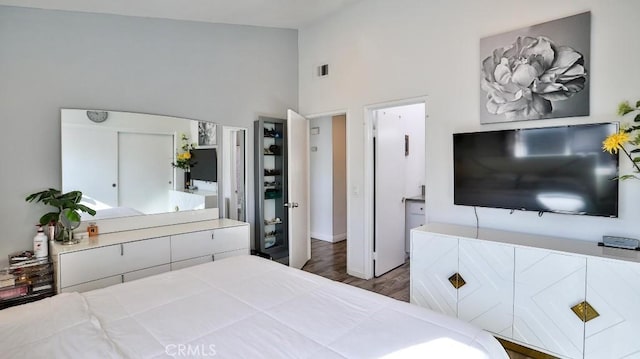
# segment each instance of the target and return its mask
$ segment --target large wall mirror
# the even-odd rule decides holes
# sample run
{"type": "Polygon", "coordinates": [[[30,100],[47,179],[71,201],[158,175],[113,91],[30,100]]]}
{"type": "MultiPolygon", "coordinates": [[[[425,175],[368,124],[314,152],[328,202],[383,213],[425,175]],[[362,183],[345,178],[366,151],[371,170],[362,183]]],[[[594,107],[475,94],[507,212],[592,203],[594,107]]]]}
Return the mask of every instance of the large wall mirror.
{"type": "Polygon", "coordinates": [[[221,216],[246,221],[246,130],[218,125],[214,123],[167,116],[113,111],[77,109],[61,109],[62,186],[63,191],[79,190],[83,192],[83,203],[97,211],[96,216],[83,218],[83,220],[97,220],[174,212],[194,211],[203,209],[218,208],[221,216]],[[188,169],[174,166],[184,158],[184,144],[189,145],[189,153],[192,157],[188,169]]]}

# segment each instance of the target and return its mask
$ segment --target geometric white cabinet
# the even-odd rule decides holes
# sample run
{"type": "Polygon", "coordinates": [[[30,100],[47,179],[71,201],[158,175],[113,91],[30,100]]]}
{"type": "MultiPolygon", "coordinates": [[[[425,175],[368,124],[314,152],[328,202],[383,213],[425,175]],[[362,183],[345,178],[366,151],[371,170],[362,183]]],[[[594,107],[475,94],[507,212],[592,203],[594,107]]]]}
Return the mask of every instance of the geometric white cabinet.
{"type": "Polygon", "coordinates": [[[457,291],[447,279],[458,271],[458,239],[425,232],[411,231],[411,243],[410,298],[411,303],[442,313],[455,317],[457,316],[457,291]]]}
{"type": "Polygon", "coordinates": [[[411,231],[411,303],[464,320],[515,343],[563,358],[609,359],[618,358],[640,358],[640,251],[599,247],[595,243],[568,239],[439,223],[431,223],[411,231]],[[456,290],[448,280],[457,273],[465,283],[456,290]]]}
{"type": "Polygon", "coordinates": [[[610,358],[640,358],[640,263],[636,263],[598,258],[587,258],[587,301],[599,315],[585,323],[585,358],[589,359],[610,358]]]}
{"type": "Polygon", "coordinates": [[[475,240],[461,239],[424,232],[412,231],[411,286],[411,303],[470,322],[482,328],[510,338],[512,332],[513,310],[513,270],[514,252],[513,247],[475,240]]]}
{"type": "Polygon", "coordinates": [[[458,291],[458,318],[471,323],[481,328],[508,338],[512,337],[513,313],[514,266],[514,248],[511,246],[472,239],[459,239],[459,272],[465,283],[458,291]]]}
{"type": "Polygon", "coordinates": [[[515,249],[515,282],[513,339],[532,347],[566,358],[583,358],[584,323],[570,308],[585,301],[586,258],[569,254],[559,253],[541,249],[519,247],[515,249]]]}

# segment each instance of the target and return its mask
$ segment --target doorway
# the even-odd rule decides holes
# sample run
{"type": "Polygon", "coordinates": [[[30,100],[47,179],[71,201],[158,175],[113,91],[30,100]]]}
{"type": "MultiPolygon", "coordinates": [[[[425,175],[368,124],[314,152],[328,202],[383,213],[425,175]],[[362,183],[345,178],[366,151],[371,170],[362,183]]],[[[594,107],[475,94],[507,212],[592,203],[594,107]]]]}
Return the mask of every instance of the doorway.
{"type": "Polygon", "coordinates": [[[334,260],[345,261],[336,268],[341,268],[346,276],[346,256],[344,255],[333,258],[332,251],[319,250],[319,248],[331,248],[339,242],[340,247],[346,250],[347,230],[347,139],[346,112],[309,117],[309,143],[310,149],[309,156],[310,178],[310,231],[312,242],[312,257],[327,255],[326,260],[334,260]]]}
{"type": "Polygon", "coordinates": [[[371,263],[368,269],[371,276],[378,277],[404,264],[408,256],[408,228],[426,219],[424,200],[425,168],[426,102],[424,98],[420,98],[366,107],[365,122],[367,126],[367,149],[365,153],[365,170],[367,174],[365,182],[366,203],[365,224],[367,232],[365,239],[365,263],[371,263]]]}

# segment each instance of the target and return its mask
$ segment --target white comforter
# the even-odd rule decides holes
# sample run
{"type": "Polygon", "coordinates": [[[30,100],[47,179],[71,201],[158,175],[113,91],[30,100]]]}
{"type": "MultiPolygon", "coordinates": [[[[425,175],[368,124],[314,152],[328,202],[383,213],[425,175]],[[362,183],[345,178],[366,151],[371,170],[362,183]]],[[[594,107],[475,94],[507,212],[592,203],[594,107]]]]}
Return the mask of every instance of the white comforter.
{"type": "Polygon", "coordinates": [[[81,294],[63,294],[35,303],[0,311],[0,357],[117,358],[197,357],[218,358],[469,358],[508,358],[499,343],[489,334],[460,321],[405,303],[252,256],[239,256],[81,294]]]}

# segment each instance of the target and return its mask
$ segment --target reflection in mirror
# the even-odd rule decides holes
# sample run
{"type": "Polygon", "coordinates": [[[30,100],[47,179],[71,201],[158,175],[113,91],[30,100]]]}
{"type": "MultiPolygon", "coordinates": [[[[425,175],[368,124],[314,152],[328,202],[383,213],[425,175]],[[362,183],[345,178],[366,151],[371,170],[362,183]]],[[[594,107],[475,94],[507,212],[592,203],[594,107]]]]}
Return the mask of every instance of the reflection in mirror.
{"type": "Polygon", "coordinates": [[[246,221],[246,203],[247,183],[246,178],[247,170],[245,158],[246,152],[246,142],[247,130],[243,128],[232,127],[228,126],[221,126],[222,130],[221,150],[222,154],[221,162],[222,166],[221,171],[223,175],[220,182],[219,190],[220,203],[219,207],[221,217],[228,218],[240,221],[246,221]]]}
{"type": "MultiPolygon", "coordinates": [[[[182,152],[182,135],[186,135],[189,142],[194,142],[196,151],[202,156],[214,156],[199,159],[194,156],[192,166],[213,166],[211,170],[204,173],[217,173],[216,142],[210,139],[204,146],[198,146],[198,121],[166,116],[112,111],[61,109],[62,183],[63,191],[78,190],[83,192],[83,203],[97,211],[96,217],[83,217],[83,220],[111,218],[218,207],[218,178],[209,176],[192,180],[192,186],[185,190],[185,174],[188,170],[173,167],[171,163],[176,163],[178,153],[182,152]]],[[[199,127],[202,128],[216,128],[215,124],[199,127]]]]}

